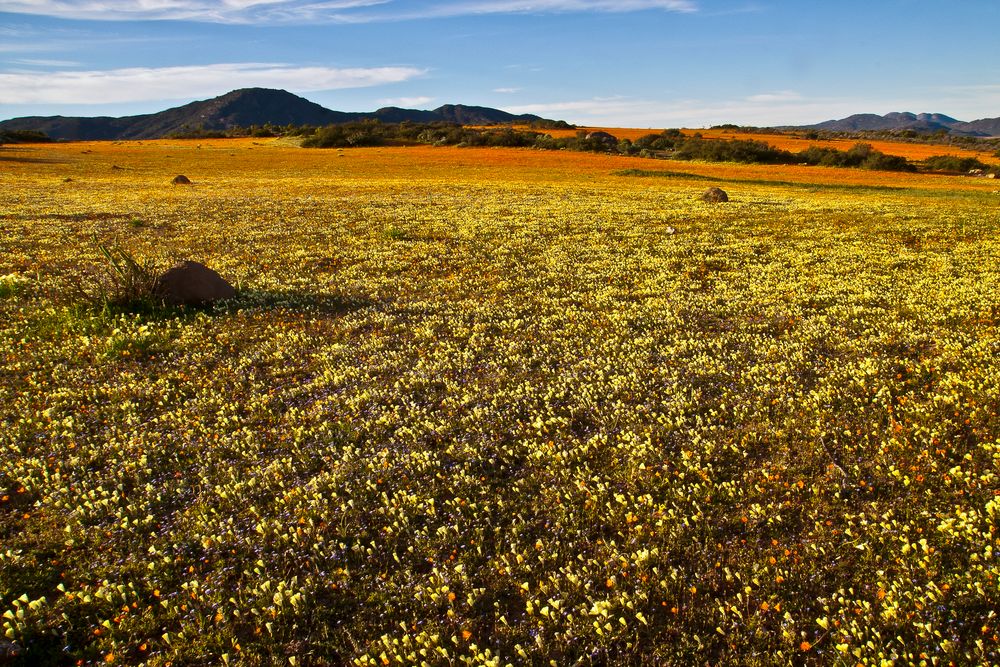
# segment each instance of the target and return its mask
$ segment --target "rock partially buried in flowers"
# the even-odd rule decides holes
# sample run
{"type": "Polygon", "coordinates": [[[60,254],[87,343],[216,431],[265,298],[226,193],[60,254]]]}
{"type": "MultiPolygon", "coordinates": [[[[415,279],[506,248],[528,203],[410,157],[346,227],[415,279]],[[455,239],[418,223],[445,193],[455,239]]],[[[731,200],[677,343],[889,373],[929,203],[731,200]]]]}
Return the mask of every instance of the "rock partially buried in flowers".
{"type": "Polygon", "coordinates": [[[190,179],[182,174],[174,177],[171,184],[178,185],[189,185],[192,183],[190,179]]]}
{"type": "Polygon", "coordinates": [[[720,188],[716,187],[711,187],[704,192],[701,196],[702,201],[713,203],[729,202],[728,194],[720,188]]]}
{"type": "Polygon", "coordinates": [[[183,261],[168,270],[158,277],[155,288],[156,295],[166,303],[173,305],[202,305],[236,297],[236,290],[216,272],[203,264],[193,261],[183,261]]]}

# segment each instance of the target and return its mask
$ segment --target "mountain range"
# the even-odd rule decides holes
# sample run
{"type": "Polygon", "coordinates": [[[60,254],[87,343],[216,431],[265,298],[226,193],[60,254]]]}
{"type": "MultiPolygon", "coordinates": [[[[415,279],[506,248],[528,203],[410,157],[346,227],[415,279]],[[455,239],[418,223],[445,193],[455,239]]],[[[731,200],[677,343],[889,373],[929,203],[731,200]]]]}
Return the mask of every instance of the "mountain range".
{"type": "Polygon", "coordinates": [[[256,88],[233,90],[213,99],[198,101],[156,113],[123,117],[21,117],[0,122],[0,130],[19,131],[29,130],[40,131],[55,140],[122,140],[153,139],[194,130],[223,131],[238,127],[273,125],[305,125],[320,126],[372,119],[388,123],[408,121],[426,123],[439,121],[467,125],[488,125],[510,123],[528,123],[547,120],[532,114],[516,115],[492,108],[462,105],[445,105],[433,110],[415,110],[396,107],[385,107],[372,112],[349,112],[335,111],[283,90],[256,88]]]}
{"type": "Polygon", "coordinates": [[[981,137],[1000,137],[1000,118],[984,119],[966,122],[938,113],[925,113],[915,114],[907,112],[894,112],[882,116],[874,114],[856,114],[840,120],[831,120],[811,125],[801,126],[795,129],[813,129],[840,132],[911,130],[916,132],[931,134],[938,132],[959,135],[981,137]]]}
{"type": "MultiPolygon", "coordinates": [[[[372,119],[388,123],[408,121],[419,123],[444,122],[464,125],[525,124],[536,122],[556,123],[531,114],[516,115],[493,108],[462,105],[445,105],[432,110],[421,110],[387,107],[371,112],[351,112],[335,111],[283,90],[259,88],[238,89],[215,98],[195,102],[151,114],[122,117],[21,117],[0,122],[0,131],[41,131],[54,140],[101,140],[152,139],[199,130],[221,132],[237,127],[272,125],[303,125],[320,126],[372,119]]],[[[843,119],[781,129],[818,130],[845,132],[910,130],[921,133],[943,132],[948,134],[978,137],[1000,137],[1000,117],[966,122],[938,113],[920,113],[896,112],[881,116],[874,114],[856,114],[843,119]]]]}

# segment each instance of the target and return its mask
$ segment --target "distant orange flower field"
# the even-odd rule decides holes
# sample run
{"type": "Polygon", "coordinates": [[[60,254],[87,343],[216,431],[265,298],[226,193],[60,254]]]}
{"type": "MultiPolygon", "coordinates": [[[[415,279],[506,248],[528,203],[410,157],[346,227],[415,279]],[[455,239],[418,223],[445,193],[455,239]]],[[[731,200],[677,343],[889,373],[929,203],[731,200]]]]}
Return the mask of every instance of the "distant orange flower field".
{"type": "MultiPolygon", "coordinates": [[[[936,155],[952,155],[966,157],[974,157],[988,164],[1000,164],[1000,159],[991,152],[969,150],[965,148],[936,144],[911,143],[900,141],[842,139],[828,140],[811,140],[801,136],[778,133],[753,133],[724,129],[683,129],[682,132],[687,135],[700,134],[707,138],[761,141],[783,150],[798,152],[813,146],[825,147],[843,151],[849,149],[857,143],[867,143],[872,145],[875,149],[887,154],[901,156],[913,161],[919,161],[936,155]]],[[[588,132],[601,131],[607,132],[620,139],[628,139],[633,141],[647,135],[660,133],[663,128],[658,129],[581,127],[574,129],[557,129],[537,130],[556,137],[574,137],[578,131],[588,132]]],[[[526,126],[519,129],[531,130],[526,126]]]]}

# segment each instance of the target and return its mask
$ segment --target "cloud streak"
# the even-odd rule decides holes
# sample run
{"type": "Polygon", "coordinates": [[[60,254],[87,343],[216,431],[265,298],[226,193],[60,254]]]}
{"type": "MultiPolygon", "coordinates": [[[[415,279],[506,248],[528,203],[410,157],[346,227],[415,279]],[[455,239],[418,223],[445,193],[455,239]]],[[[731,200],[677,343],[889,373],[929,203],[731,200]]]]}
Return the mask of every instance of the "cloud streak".
{"type": "Polygon", "coordinates": [[[763,93],[754,95],[747,98],[747,101],[755,103],[771,103],[794,102],[799,101],[803,98],[800,94],[794,91],[781,91],[773,93],[763,93]]]}
{"type": "Polygon", "coordinates": [[[35,67],[51,67],[56,68],[77,67],[81,66],[81,62],[70,60],[42,59],[24,58],[12,61],[13,64],[22,66],[35,67]]]}
{"type": "Polygon", "coordinates": [[[257,63],[225,63],[212,65],[154,68],[131,68],[100,71],[0,72],[0,104],[99,104],[210,97],[241,87],[269,87],[301,92],[370,87],[403,82],[423,75],[426,70],[412,67],[337,68],[323,67],[300,67],[281,64],[257,63]]]}
{"type": "Polygon", "coordinates": [[[425,96],[416,96],[414,97],[408,97],[386,98],[381,99],[377,102],[384,106],[392,106],[410,108],[414,108],[425,105],[433,101],[436,98],[425,96]]]}
{"type": "Polygon", "coordinates": [[[173,20],[218,23],[274,25],[321,22],[340,23],[361,23],[502,14],[614,13],[654,10],[684,13],[697,12],[698,6],[694,0],[445,0],[402,3],[398,0],[6,0],[0,6],[0,11],[72,19],[106,21],[149,20],[173,20]]]}

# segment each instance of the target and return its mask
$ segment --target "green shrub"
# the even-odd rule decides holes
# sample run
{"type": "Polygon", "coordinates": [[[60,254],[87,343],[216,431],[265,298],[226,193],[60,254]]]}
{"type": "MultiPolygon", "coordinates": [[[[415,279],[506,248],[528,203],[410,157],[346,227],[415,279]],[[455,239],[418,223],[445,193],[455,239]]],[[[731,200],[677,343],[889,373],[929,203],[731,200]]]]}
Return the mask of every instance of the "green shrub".
{"type": "Polygon", "coordinates": [[[12,273],[5,275],[0,275],[0,299],[12,297],[22,294],[30,283],[30,280],[17,274],[12,273]]]}
{"type": "Polygon", "coordinates": [[[974,169],[988,170],[990,166],[973,157],[964,157],[949,155],[940,155],[927,158],[923,162],[923,166],[927,169],[933,171],[964,172],[964,173],[974,169]]]}
{"type": "Polygon", "coordinates": [[[120,309],[132,311],[147,310],[162,306],[162,300],[158,298],[156,291],[159,272],[155,263],[148,259],[137,259],[127,250],[115,244],[98,243],[97,248],[104,262],[88,287],[79,278],[74,285],[78,294],[86,304],[101,310],[120,309]]]}
{"type": "Polygon", "coordinates": [[[889,171],[913,171],[914,167],[903,157],[887,155],[873,148],[870,144],[858,143],[847,151],[840,151],[831,148],[812,146],[794,155],[798,162],[812,165],[836,167],[847,167],[889,171]]]}
{"type": "Polygon", "coordinates": [[[35,130],[0,130],[0,144],[9,143],[45,143],[53,141],[43,132],[35,130]]]}
{"type": "Polygon", "coordinates": [[[397,123],[385,123],[368,120],[329,126],[319,129],[302,143],[303,148],[337,148],[371,146],[390,144],[420,144],[462,146],[535,147],[541,139],[548,136],[536,132],[519,130],[508,127],[482,129],[444,123],[431,123],[423,124],[407,122],[397,123]]]}

